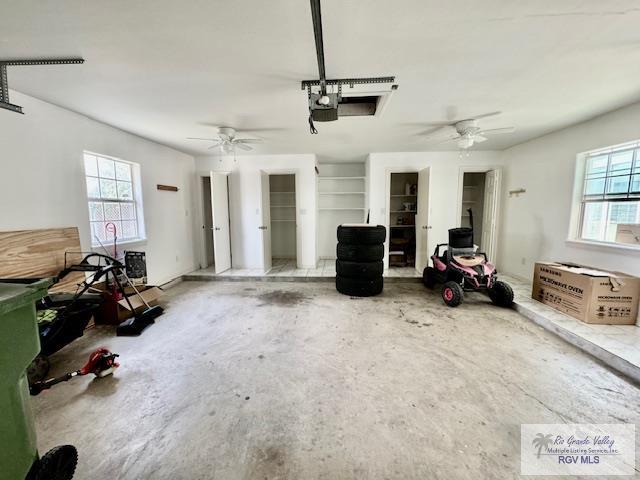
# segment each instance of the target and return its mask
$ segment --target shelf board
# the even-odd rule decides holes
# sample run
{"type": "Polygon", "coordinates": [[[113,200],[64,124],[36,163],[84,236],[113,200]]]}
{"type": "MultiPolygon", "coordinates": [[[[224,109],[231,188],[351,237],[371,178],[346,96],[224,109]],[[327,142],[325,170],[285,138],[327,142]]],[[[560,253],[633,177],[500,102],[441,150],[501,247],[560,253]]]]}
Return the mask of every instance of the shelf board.
{"type": "Polygon", "coordinates": [[[319,192],[320,195],[363,195],[366,193],[364,192],[319,192]]]}
{"type": "Polygon", "coordinates": [[[466,200],[468,201],[464,201],[461,203],[466,204],[472,204],[477,203],[476,201],[472,201],[466,200]]]}
{"type": "Polygon", "coordinates": [[[269,206],[276,208],[295,208],[295,205],[276,205],[272,204],[269,206]]]}
{"type": "Polygon", "coordinates": [[[367,177],[361,176],[363,177],[349,176],[345,177],[339,176],[320,176],[317,178],[327,180],[363,180],[367,177]]]}
{"type": "Polygon", "coordinates": [[[393,197],[391,198],[396,197],[417,197],[417,194],[402,195],[398,195],[394,194],[389,196],[393,197]]]}
{"type": "Polygon", "coordinates": [[[362,211],[366,210],[365,208],[357,207],[352,208],[346,207],[320,207],[319,210],[324,210],[328,211],[337,210],[347,210],[358,211],[362,211]]]}
{"type": "Polygon", "coordinates": [[[389,212],[392,213],[417,213],[417,211],[415,210],[399,210],[393,211],[393,210],[389,212]]]}
{"type": "Polygon", "coordinates": [[[296,192],[294,191],[271,191],[270,194],[293,194],[296,192]]]}
{"type": "Polygon", "coordinates": [[[272,219],[271,222],[280,223],[294,223],[297,221],[293,220],[288,220],[272,219]]]}

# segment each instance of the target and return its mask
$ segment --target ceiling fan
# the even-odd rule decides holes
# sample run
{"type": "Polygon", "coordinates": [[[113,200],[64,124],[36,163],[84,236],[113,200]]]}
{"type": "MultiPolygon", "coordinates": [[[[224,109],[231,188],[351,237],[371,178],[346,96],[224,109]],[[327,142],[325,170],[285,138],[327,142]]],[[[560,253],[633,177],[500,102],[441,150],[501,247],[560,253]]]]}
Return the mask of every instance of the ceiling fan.
{"type": "Polygon", "coordinates": [[[220,148],[221,152],[229,154],[234,153],[236,147],[246,151],[252,150],[252,147],[248,144],[254,144],[261,143],[263,139],[255,138],[236,138],[237,131],[231,127],[217,127],[217,138],[210,138],[188,137],[189,140],[200,140],[214,142],[208,149],[220,148]]]}
{"type": "Polygon", "coordinates": [[[439,132],[443,131],[447,134],[445,139],[438,141],[437,144],[455,141],[460,149],[468,149],[476,143],[480,143],[488,140],[487,136],[501,134],[511,133],[516,129],[513,127],[508,127],[488,129],[484,129],[479,126],[479,119],[497,115],[502,112],[496,111],[471,118],[449,122],[439,122],[426,124],[431,126],[440,127],[427,132],[428,137],[438,139],[442,138],[439,132]]]}

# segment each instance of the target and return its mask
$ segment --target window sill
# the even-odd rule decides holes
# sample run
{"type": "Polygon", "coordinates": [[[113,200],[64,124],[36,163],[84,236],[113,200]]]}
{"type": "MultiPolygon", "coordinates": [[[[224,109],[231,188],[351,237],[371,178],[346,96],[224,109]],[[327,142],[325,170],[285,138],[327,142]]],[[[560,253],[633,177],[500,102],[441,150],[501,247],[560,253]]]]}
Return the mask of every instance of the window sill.
{"type": "Polygon", "coordinates": [[[594,247],[605,250],[614,250],[630,252],[636,252],[640,253],[640,244],[639,246],[628,244],[630,245],[603,242],[587,240],[577,239],[567,239],[565,242],[568,244],[577,246],[586,247],[594,247]]]}
{"type": "MultiPolygon", "coordinates": [[[[118,241],[117,244],[118,247],[125,246],[146,245],[147,239],[145,238],[138,238],[140,239],[135,239],[122,241],[118,241]]],[[[106,249],[114,247],[112,242],[106,242],[102,244],[92,244],[92,249],[102,249],[103,245],[106,249]]]]}

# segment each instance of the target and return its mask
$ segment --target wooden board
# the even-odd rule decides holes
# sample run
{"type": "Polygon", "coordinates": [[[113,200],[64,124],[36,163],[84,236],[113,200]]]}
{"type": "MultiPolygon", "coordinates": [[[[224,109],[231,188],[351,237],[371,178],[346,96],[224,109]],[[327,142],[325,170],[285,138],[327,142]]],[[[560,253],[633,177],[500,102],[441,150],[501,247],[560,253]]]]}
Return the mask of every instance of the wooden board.
{"type": "MultiPolygon", "coordinates": [[[[69,228],[28,230],[5,232],[0,232],[0,278],[35,278],[56,276],[65,266],[65,252],[69,252],[67,256],[67,262],[78,263],[82,257],[78,230],[75,226],[69,228]]],[[[84,272],[72,272],[50,290],[57,291],[74,292],[78,283],[84,281],[84,272]]]]}

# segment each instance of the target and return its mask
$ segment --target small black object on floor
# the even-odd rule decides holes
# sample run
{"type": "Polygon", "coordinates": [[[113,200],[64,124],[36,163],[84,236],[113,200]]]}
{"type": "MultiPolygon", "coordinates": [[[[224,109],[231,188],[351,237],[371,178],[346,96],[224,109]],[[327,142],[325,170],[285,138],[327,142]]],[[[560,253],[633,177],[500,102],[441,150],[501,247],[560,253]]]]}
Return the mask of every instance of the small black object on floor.
{"type": "Polygon", "coordinates": [[[155,318],[163,314],[163,308],[159,306],[147,307],[144,311],[139,313],[133,312],[134,316],[126,320],[119,324],[116,330],[116,334],[119,336],[136,336],[141,334],[144,329],[155,322],[155,318]]]}

